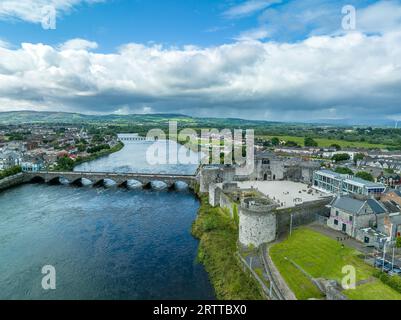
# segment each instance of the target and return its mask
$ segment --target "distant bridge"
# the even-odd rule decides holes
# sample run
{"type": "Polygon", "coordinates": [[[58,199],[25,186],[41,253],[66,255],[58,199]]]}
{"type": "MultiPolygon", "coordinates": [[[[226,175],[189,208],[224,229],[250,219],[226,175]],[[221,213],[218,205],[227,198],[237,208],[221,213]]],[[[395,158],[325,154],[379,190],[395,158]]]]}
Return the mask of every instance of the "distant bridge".
{"type": "Polygon", "coordinates": [[[118,134],[118,140],[124,142],[141,141],[155,141],[155,139],[153,138],[139,136],[138,134],[118,134]]]}
{"type": "Polygon", "coordinates": [[[168,188],[175,188],[177,182],[182,182],[188,185],[189,189],[194,189],[196,184],[197,180],[195,175],[162,174],[142,173],[124,173],[90,172],[24,172],[25,182],[43,182],[51,184],[56,184],[60,183],[60,179],[64,179],[68,180],[70,184],[77,185],[82,185],[82,179],[90,180],[94,186],[101,186],[105,185],[105,180],[112,180],[119,186],[126,187],[130,181],[136,181],[141,183],[144,188],[150,188],[153,182],[164,182],[168,188]]]}

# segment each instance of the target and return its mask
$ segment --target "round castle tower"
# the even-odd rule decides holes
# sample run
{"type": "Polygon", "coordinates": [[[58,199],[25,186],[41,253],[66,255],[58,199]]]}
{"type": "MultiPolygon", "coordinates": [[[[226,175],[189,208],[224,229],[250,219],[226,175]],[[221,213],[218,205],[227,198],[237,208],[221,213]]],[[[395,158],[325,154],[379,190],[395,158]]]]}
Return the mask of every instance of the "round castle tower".
{"type": "Polygon", "coordinates": [[[264,243],[268,243],[273,241],[276,239],[277,227],[277,223],[276,214],[272,211],[279,205],[265,198],[246,198],[241,201],[239,213],[239,240],[242,245],[247,246],[251,245],[257,247],[264,243]]]}

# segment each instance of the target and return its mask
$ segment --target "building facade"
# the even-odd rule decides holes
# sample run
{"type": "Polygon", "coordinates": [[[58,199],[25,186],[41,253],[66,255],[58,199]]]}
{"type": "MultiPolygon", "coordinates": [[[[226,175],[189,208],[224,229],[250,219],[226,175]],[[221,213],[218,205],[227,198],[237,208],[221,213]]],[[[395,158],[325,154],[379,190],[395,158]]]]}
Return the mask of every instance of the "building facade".
{"type": "Polygon", "coordinates": [[[318,190],[335,194],[343,194],[341,193],[369,196],[379,196],[387,189],[383,184],[370,182],[368,181],[351,176],[337,173],[329,170],[319,170],[314,172],[313,177],[313,187],[318,190]]]}
{"type": "Polygon", "coordinates": [[[330,204],[330,216],[327,221],[327,225],[334,230],[340,231],[350,236],[356,238],[358,230],[371,227],[375,227],[377,224],[377,216],[386,213],[386,209],[381,203],[374,199],[360,200],[347,195],[348,196],[337,196],[330,204]]]}

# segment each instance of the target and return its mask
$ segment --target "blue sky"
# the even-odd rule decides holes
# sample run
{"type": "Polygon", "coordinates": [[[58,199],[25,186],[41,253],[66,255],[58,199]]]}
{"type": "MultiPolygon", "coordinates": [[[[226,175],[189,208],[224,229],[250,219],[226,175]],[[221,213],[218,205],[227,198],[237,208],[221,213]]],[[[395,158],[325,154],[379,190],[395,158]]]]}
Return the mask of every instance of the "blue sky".
{"type": "Polygon", "coordinates": [[[0,111],[29,109],[91,113],[133,113],[176,112],[199,116],[224,116],[271,120],[285,120],[346,119],[358,117],[373,121],[378,118],[401,119],[401,0],[212,0],[0,0],[0,111]],[[57,25],[55,31],[42,28],[43,8],[50,5],[57,10],[57,25]],[[355,19],[356,27],[349,30],[343,28],[343,5],[352,5],[356,13],[355,19]]]}
{"type": "Polygon", "coordinates": [[[230,8],[233,1],[193,0],[113,0],[102,3],[90,4],[82,4],[75,7],[72,12],[64,13],[57,21],[57,30],[43,30],[41,25],[21,20],[7,21],[0,21],[0,33],[3,39],[17,45],[23,42],[41,42],[49,44],[58,44],[73,38],[85,38],[98,43],[101,51],[110,52],[120,45],[131,42],[145,43],[154,42],[171,46],[194,45],[206,46],[232,42],[234,37],[242,30],[252,28],[255,24],[255,20],[252,16],[242,19],[228,19],[223,16],[224,12],[230,8]]]}
{"type": "Polygon", "coordinates": [[[303,39],[313,30],[324,26],[323,33],[335,31],[341,19],[341,9],[343,5],[348,4],[364,7],[375,1],[352,1],[348,0],[340,1],[314,0],[294,1],[278,0],[274,1],[258,0],[251,1],[229,0],[105,0],[95,3],[79,2],[68,12],[58,11],[57,30],[44,30],[39,23],[23,20],[17,16],[4,17],[0,22],[0,34],[2,39],[16,45],[25,42],[35,43],[40,42],[52,45],[56,45],[73,38],[82,38],[97,42],[99,46],[98,50],[102,52],[111,52],[121,45],[132,42],[139,43],[157,43],[169,46],[182,46],[187,45],[210,46],[233,42],[243,33],[264,27],[277,28],[277,31],[260,40],[295,41],[303,39]],[[325,10],[329,13],[329,20],[325,14],[308,23],[300,22],[298,16],[303,11],[321,13],[325,10]],[[255,3],[254,7],[250,6],[248,10],[243,5],[247,3],[255,3]]]}

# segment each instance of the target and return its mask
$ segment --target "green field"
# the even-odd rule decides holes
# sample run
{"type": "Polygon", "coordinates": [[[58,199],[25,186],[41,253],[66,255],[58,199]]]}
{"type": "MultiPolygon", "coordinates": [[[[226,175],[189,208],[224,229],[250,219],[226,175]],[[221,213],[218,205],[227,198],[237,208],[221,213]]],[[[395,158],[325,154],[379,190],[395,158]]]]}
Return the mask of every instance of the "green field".
{"type": "Polygon", "coordinates": [[[298,299],[322,298],[322,294],[312,282],[309,277],[297,268],[294,263],[300,267],[313,278],[335,279],[340,283],[343,276],[342,272],[342,268],[347,265],[354,266],[357,272],[357,282],[364,280],[364,284],[358,285],[355,290],[348,290],[343,292],[348,298],[358,300],[401,300],[401,294],[384,284],[378,279],[373,277],[374,268],[368,265],[359,256],[359,252],[350,248],[342,248],[341,244],[334,240],[314,231],[304,228],[300,228],[294,232],[292,236],[288,239],[271,247],[270,254],[273,260],[283,277],[298,299]]]}
{"type": "MultiPolygon", "coordinates": [[[[318,144],[319,147],[329,147],[334,144],[337,144],[341,146],[341,148],[365,148],[369,149],[382,148],[387,148],[388,146],[381,144],[373,144],[365,142],[353,142],[342,140],[335,139],[319,138],[313,138],[318,144]]],[[[284,141],[292,141],[296,142],[299,146],[304,146],[304,137],[290,136],[258,136],[258,138],[270,139],[276,137],[284,141]]]]}

